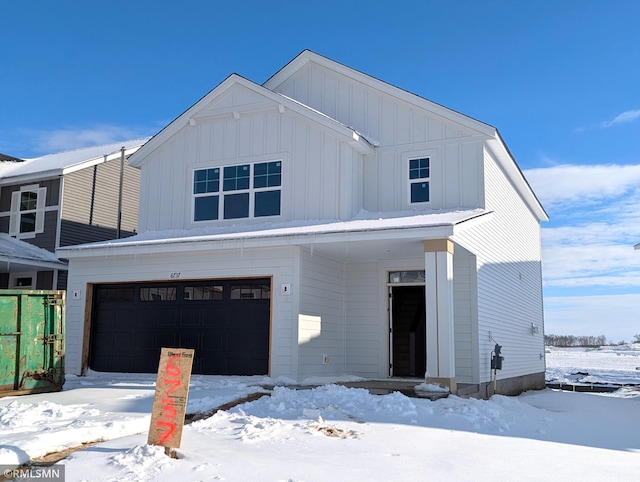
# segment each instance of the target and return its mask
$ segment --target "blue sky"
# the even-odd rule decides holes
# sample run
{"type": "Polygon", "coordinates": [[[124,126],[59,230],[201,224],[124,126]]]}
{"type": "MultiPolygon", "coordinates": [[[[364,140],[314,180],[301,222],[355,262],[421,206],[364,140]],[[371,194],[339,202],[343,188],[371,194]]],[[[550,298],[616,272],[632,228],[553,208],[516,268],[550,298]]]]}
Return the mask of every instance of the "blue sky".
{"type": "Polygon", "coordinates": [[[491,1],[474,0],[356,1],[203,1],[41,1],[0,3],[3,32],[0,42],[0,152],[23,158],[154,134],[233,72],[261,84],[305,48],[497,127],[552,219],[543,226],[546,333],[605,336],[611,341],[630,340],[640,332],[640,252],[632,249],[640,240],[640,86],[640,3],[634,0],[598,1],[585,0],[491,1]]]}

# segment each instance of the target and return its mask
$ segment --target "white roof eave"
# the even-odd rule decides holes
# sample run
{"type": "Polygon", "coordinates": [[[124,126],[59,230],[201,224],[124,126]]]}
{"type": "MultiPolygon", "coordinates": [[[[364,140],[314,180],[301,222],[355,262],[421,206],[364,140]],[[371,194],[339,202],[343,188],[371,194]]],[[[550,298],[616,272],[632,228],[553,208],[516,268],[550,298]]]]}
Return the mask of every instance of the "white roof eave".
{"type": "Polygon", "coordinates": [[[275,247],[315,244],[320,243],[356,243],[360,241],[383,240],[436,239],[451,238],[467,227],[488,219],[491,213],[480,209],[456,212],[455,219],[439,221],[436,216],[429,220],[429,215],[424,215],[424,222],[407,220],[404,224],[396,218],[361,221],[357,220],[288,228],[258,229],[252,231],[220,233],[207,235],[191,234],[185,232],[182,236],[147,239],[134,239],[143,235],[107,243],[97,243],[59,248],[55,253],[60,257],[71,259],[110,255],[132,255],[224,249],[275,247]]]}

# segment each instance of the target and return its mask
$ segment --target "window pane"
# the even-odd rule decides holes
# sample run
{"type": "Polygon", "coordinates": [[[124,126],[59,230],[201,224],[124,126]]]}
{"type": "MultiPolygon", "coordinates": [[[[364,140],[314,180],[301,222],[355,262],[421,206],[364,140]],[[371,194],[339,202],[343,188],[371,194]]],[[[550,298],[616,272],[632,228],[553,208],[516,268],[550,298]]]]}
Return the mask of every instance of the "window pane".
{"type": "Polygon", "coordinates": [[[26,191],[21,193],[20,202],[20,210],[22,211],[31,210],[35,210],[37,206],[37,192],[30,191],[26,191]]]}
{"type": "Polygon", "coordinates": [[[105,289],[103,288],[98,290],[98,302],[132,302],[134,297],[134,292],[133,288],[111,288],[105,289]]]}
{"type": "Polygon", "coordinates": [[[219,168],[213,168],[194,171],[194,188],[193,193],[198,194],[210,192],[219,192],[219,168]]]}
{"type": "Polygon", "coordinates": [[[236,285],[231,287],[230,296],[231,300],[250,299],[270,299],[270,286],[267,284],[259,284],[257,285],[236,285]]]}
{"type": "Polygon", "coordinates": [[[194,221],[214,220],[218,218],[219,196],[204,196],[194,198],[194,221]]]}
{"type": "Polygon", "coordinates": [[[274,161],[272,162],[255,164],[254,169],[254,188],[272,187],[281,185],[281,161],[274,161]]]}
{"type": "Polygon", "coordinates": [[[411,203],[428,202],[429,200],[429,185],[428,181],[423,183],[411,183],[411,203]]]}
{"type": "Polygon", "coordinates": [[[219,285],[214,285],[210,286],[186,286],[184,289],[184,299],[193,301],[204,300],[221,300],[223,297],[223,286],[219,285]]]}
{"type": "Polygon", "coordinates": [[[415,270],[413,271],[397,271],[389,273],[389,283],[421,283],[425,282],[425,270],[415,270]]]}
{"type": "Polygon", "coordinates": [[[272,191],[256,192],[255,197],[254,216],[256,217],[280,215],[281,191],[277,190],[278,191],[272,191]]]}
{"type": "Polygon", "coordinates": [[[144,287],[140,288],[140,301],[176,301],[176,286],[173,287],[144,287]]]}
{"type": "Polygon", "coordinates": [[[234,190],[249,189],[249,178],[250,165],[228,166],[224,168],[223,190],[226,191],[234,190]]]}
{"type": "Polygon", "coordinates": [[[249,193],[243,193],[241,194],[230,194],[224,196],[224,219],[232,219],[249,217],[249,193]]]}
{"type": "Polygon", "coordinates": [[[20,233],[24,233],[35,232],[36,218],[36,212],[32,213],[23,213],[20,217],[20,233]]]}
{"type": "Polygon", "coordinates": [[[429,158],[424,158],[420,159],[411,159],[409,162],[409,179],[422,179],[429,178],[429,158]]]}

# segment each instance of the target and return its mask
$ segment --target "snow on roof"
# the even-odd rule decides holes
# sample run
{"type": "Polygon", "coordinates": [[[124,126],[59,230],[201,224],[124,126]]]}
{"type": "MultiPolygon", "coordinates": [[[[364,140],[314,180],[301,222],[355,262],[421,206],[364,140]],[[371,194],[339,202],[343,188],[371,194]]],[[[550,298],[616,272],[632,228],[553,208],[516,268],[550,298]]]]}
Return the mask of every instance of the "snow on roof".
{"type": "Polygon", "coordinates": [[[252,225],[238,224],[219,226],[211,226],[194,229],[155,231],[149,231],[130,237],[117,240],[66,247],[58,250],[66,253],[84,249],[96,249],[117,246],[148,245],[205,241],[259,238],[271,238],[285,236],[310,235],[318,235],[336,233],[349,233],[398,229],[452,226],[489,213],[483,209],[473,209],[471,210],[422,212],[418,211],[407,211],[388,213],[372,213],[364,210],[351,220],[344,221],[334,220],[314,220],[283,222],[279,223],[268,222],[252,225]]]}
{"type": "Polygon", "coordinates": [[[64,264],[55,256],[54,253],[14,238],[5,233],[0,233],[0,257],[31,261],[35,261],[64,264]]]}
{"type": "Polygon", "coordinates": [[[35,158],[27,159],[23,162],[6,162],[0,163],[0,177],[4,178],[22,176],[54,171],[61,171],[67,168],[90,161],[102,160],[106,156],[117,154],[123,146],[127,149],[142,146],[149,138],[143,138],[97,146],[83,148],[46,155],[35,158]]]}

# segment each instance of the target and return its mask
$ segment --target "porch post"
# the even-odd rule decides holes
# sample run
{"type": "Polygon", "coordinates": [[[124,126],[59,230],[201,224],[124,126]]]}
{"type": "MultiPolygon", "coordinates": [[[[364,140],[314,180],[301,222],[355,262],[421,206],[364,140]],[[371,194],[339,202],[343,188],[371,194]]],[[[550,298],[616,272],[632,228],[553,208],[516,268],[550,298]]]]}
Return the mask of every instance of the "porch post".
{"type": "Polygon", "coordinates": [[[454,243],[448,239],[424,240],[425,262],[426,337],[426,344],[427,362],[425,378],[426,383],[433,383],[448,387],[452,394],[456,392],[454,331],[453,296],[453,259],[454,243]]]}

